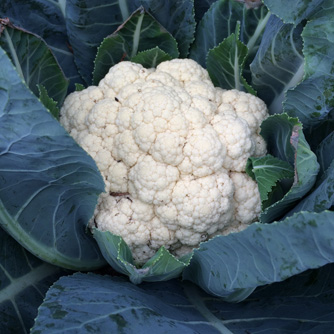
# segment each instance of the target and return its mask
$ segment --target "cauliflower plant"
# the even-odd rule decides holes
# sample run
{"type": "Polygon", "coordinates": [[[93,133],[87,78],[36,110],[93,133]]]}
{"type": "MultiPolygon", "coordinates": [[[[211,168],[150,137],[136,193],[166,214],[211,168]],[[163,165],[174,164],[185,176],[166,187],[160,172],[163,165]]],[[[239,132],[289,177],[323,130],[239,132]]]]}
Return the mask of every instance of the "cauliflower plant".
{"type": "Polygon", "coordinates": [[[225,235],[233,231],[239,231],[255,220],[260,213],[261,205],[257,185],[245,172],[246,161],[251,156],[260,156],[266,153],[265,142],[259,134],[260,123],[269,115],[263,101],[253,95],[235,90],[225,90],[214,87],[206,70],[191,59],[176,59],[162,63],[155,69],[145,69],[141,65],[129,62],[122,62],[114,66],[99,84],[68,95],[61,110],[61,123],[76,141],[94,158],[105,181],[105,193],[101,193],[92,224],[101,230],[122,236],[132,251],[136,264],[143,264],[163,245],[173,254],[181,256],[211,237],[220,234],[225,235]]]}

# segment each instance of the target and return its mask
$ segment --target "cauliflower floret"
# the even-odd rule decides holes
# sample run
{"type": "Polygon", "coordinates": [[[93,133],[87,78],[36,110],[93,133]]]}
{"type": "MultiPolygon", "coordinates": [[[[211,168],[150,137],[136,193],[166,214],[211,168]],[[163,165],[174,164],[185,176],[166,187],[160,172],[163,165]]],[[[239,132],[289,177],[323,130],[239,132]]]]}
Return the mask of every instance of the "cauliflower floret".
{"type": "Polygon", "coordinates": [[[144,68],[139,64],[128,62],[120,62],[115,66],[111,67],[107,75],[100,81],[99,85],[102,89],[104,91],[111,89],[117,94],[123,87],[128,86],[135,82],[139,79],[143,79],[147,77],[154,69],[149,70],[144,68]]]}
{"type": "Polygon", "coordinates": [[[210,80],[208,72],[193,60],[189,59],[185,60],[186,59],[173,59],[175,60],[163,62],[158,65],[156,71],[159,72],[165,72],[174,77],[178,81],[182,83],[182,84],[188,81],[201,81],[210,80]]]}
{"type": "Polygon", "coordinates": [[[236,114],[247,122],[250,128],[253,133],[257,131],[262,122],[268,115],[267,107],[263,101],[255,96],[244,92],[233,89],[234,90],[228,90],[221,94],[222,102],[218,110],[226,110],[226,108],[230,109],[231,105],[236,114]]]}
{"type": "Polygon", "coordinates": [[[233,215],[233,195],[234,191],[233,184],[227,173],[225,171],[212,175],[195,179],[194,177],[187,175],[177,182],[173,190],[172,197],[172,201],[166,205],[157,206],[155,209],[157,215],[164,224],[171,230],[176,230],[176,235],[183,245],[195,245],[203,240],[203,234],[209,235],[215,232],[221,224],[227,224],[233,215]]]}
{"type": "Polygon", "coordinates": [[[219,135],[220,140],[226,148],[226,156],[223,163],[223,167],[232,171],[244,171],[246,166],[247,159],[254,154],[255,148],[255,144],[249,128],[245,120],[234,115],[228,114],[219,114],[214,116],[211,122],[214,129],[219,135]]]}
{"type": "Polygon", "coordinates": [[[179,178],[179,170],[175,167],[157,162],[149,155],[146,155],[141,157],[136,165],[132,167],[129,173],[129,191],[133,196],[138,198],[145,203],[152,204],[168,203],[171,199],[171,193],[174,187],[175,183],[179,178]]]}
{"type": "Polygon", "coordinates": [[[197,129],[191,131],[184,146],[183,151],[185,158],[179,166],[180,171],[184,174],[188,174],[192,173],[193,175],[201,177],[209,175],[219,170],[221,167],[225,158],[226,150],[219,138],[217,133],[209,124],[205,128],[197,129]]]}
{"type": "Polygon", "coordinates": [[[103,93],[99,87],[91,86],[81,91],[74,92],[67,97],[62,109],[61,113],[62,117],[62,124],[67,131],[71,134],[71,131],[74,129],[79,132],[87,128],[86,117],[91,111],[95,104],[100,100],[104,98],[103,93]]]}
{"type": "Polygon", "coordinates": [[[249,224],[255,220],[259,215],[261,211],[261,203],[260,196],[257,184],[250,176],[243,172],[231,172],[230,176],[233,182],[235,190],[234,195],[234,200],[236,204],[234,218],[235,216],[235,220],[243,224],[249,224]]]}
{"type": "Polygon", "coordinates": [[[156,69],[145,69],[141,65],[124,61],[114,66],[99,84],[69,95],[62,106],[60,121],[77,142],[93,157],[105,181],[105,193],[100,195],[93,220],[98,229],[122,236],[132,251],[136,264],[144,264],[162,245],[177,256],[182,256],[201,243],[218,234],[226,234],[243,229],[255,220],[260,211],[260,200],[256,183],[244,173],[246,160],[252,155],[260,156],[266,154],[266,145],[259,133],[260,122],[269,115],[263,102],[252,95],[234,90],[228,91],[214,87],[206,70],[191,59],[176,59],[159,64],[156,69]]]}

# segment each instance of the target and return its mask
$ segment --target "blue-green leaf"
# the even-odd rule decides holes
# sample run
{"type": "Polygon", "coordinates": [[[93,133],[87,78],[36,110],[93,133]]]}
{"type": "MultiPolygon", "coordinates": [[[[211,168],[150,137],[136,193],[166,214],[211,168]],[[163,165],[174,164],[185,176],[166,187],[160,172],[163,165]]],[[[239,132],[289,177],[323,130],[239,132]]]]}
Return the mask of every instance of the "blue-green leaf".
{"type": "Polygon", "coordinates": [[[98,194],[104,190],[104,183],[95,163],[74,141],[24,84],[4,51],[0,48],[0,208],[0,223],[3,228],[20,243],[35,255],[51,263],[68,268],[79,269],[87,269],[99,267],[105,263],[95,241],[86,231],[86,226],[93,213],[97,200],[98,194]]]}
{"type": "Polygon", "coordinates": [[[303,124],[305,130],[312,132],[312,128],[328,119],[334,107],[334,28],[332,19],[334,16],[334,4],[332,0],[327,0],[317,7],[317,11],[306,25],[302,33],[303,43],[303,52],[305,59],[305,80],[294,89],[287,93],[287,98],[284,104],[284,109],[289,115],[298,117],[303,124]]]}
{"type": "Polygon", "coordinates": [[[196,25],[194,15],[194,4],[193,0],[135,0],[137,7],[142,6],[172,35],[176,39],[181,59],[188,56],[190,44],[193,42],[196,25]]]}
{"type": "Polygon", "coordinates": [[[46,298],[41,307],[31,334],[48,333],[113,333],[142,334],[150,332],[157,334],[240,334],[256,333],[307,334],[331,333],[334,324],[333,317],[334,300],[333,296],[334,280],[334,266],[327,266],[319,270],[309,271],[282,283],[278,283],[258,289],[249,299],[237,304],[226,303],[219,298],[209,296],[191,283],[175,281],[145,284],[136,287],[123,279],[89,274],[78,274],[68,277],[64,277],[54,284],[47,294],[46,298]]]}
{"type": "MultiPolygon", "coordinates": [[[[226,236],[220,236],[201,244],[198,250],[195,250],[190,265],[183,271],[183,278],[191,281],[197,284],[209,293],[226,298],[230,297],[244,290],[251,292],[252,288],[271,283],[280,281],[311,268],[317,268],[334,261],[333,247],[334,243],[334,212],[326,211],[320,213],[298,213],[282,221],[269,224],[254,223],[244,230],[238,233],[233,233],[226,236]]],[[[236,296],[235,301],[241,300],[244,296],[236,296]]]]}
{"type": "Polygon", "coordinates": [[[285,94],[287,90],[297,85],[303,79],[304,73],[304,61],[302,53],[303,42],[300,35],[302,31],[302,25],[295,26],[282,23],[276,16],[272,15],[267,24],[256,56],[250,66],[252,74],[252,87],[258,92],[258,96],[266,103],[271,114],[280,113],[284,110],[282,104],[285,99],[285,94]]]}
{"type": "Polygon", "coordinates": [[[128,276],[134,284],[138,284],[144,281],[165,281],[180,276],[184,268],[189,264],[192,254],[192,253],[180,259],[177,259],[172,255],[162,246],[153,257],[144,264],[141,268],[137,268],[134,264],[131,251],[122,238],[109,232],[103,232],[96,229],[94,231],[94,236],[98,243],[102,253],[106,260],[115,270],[128,276]]]}
{"type": "Polygon", "coordinates": [[[95,61],[95,66],[93,76],[93,81],[95,85],[106,75],[111,67],[123,60],[129,60],[139,52],[151,49],[158,45],[161,50],[169,54],[172,58],[176,58],[179,54],[176,41],[172,35],[166,30],[149,14],[141,7],[140,9],[133,13],[127,21],[114,33],[110,36],[104,39],[98,50],[95,61]]]}
{"type": "Polygon", "coordinates": [[[261,124],[261,133],[268,145],[268,152],[279,159],[286,161],[293,166],[295,171],[294,182],[291,188],[282,199],[265,209],[261,214],[260,218],[261,222],[268,223],[281,217],[295,205],[298,200],[305,196],[315,183],[319,169],[319,165],[316,156],[311,150],[305,139],[302,129],[302,125],[296,118],[292,118],[284,114],[270,116],[261,124]]]}
{"type": "Polygon", "coordinates": [[[194,0],[195,19],[197,23],[198,22],[199,22],[210,7],[213,3],[217,1],[218,0],[194,0]]]}
{"type": "Polygon", "coordinates": [[[67,273],[60,268],[46,263],[33,256],[22,247],[2,229],[0,227],[0,332],[3,334],[13,334],[18,333],[27,334],[32,326],[37,313],[37,309],[43,301],[44,295],[47,291],[50,285],[62,275],[67,273]]]}
{"type": "Polygon", "coordinates": [[[332,131],[320,144],[317,148],[316,152],[320,166],[320,170],[321,174],[328,168],[334,159],[334,131],[332,131]]]}
{"type": "Polygon", "coordinates": [[[334,78],[329,76],[312,76],[302,82],[296,87],[290,90],[286,94],[286,99],[283,104],[284,111],[293,117],[297,117],[302,123],[309,136],[312,136],[312,133],[315,127],[320,125],[329,118],[330,114],[334,106],[334,78]]]}
{"type": "MultiPolygon", "coordinates": [[[[112,2],[105,0],[101,1],[87,0],[71,0],[66,3],[66,23],[71,46],[72,46],[77,66],[80,71],[87,84],[91,85],[95,55],[98,47],[105,37],[114,32],[126,21],[135,10],[142,6],[176,39],[181,56],[184,57],[188,54],[189,46],[193,39],[195,27],[195,21],[193,11],[193,2],[189,0],[127,0],[112,2]]],[[[163,49],[160,45],[155,44],[148,47],[151,48],[158,46],[163,49]]],[[[148,49],[142,48],[142,51],[148,49]]]]}
{"type": "Polygon", "coordinates": [[[263,2],[269,9],[273,13],[282,19],[286,23],[291,23],[296,24],[300,23],[303,19],[309,18],[314,12],[318,10],[319,6],[325,1],[323,0],[293,0],[295,1],[285,0],[278,1],[276,0],[263,0],[263,2]]]}
{"type": "Polygon", "coordinates": [[[250,55],[253,57],[260,43],[261,37],[270,15],[264,6],[255,10],[249,10],[241,3],[229,0],[220,0],[213,3],[208,11],[205,13],[196,30],[196,35],[195,40],[191,47],[190,57],[196,61],[204,67],[206,66],[206,58],[209,50],[217,46],[226,38],[235,32],[238,21],[241,27],[240,32],[240,40],[248,47],[250,55]]]}
{"type": "Polygon", "coordinates": [[[25,81],[27,85],[36,96],[40,95],[38,85],[43,85],[50,97],[61,105],[67,93],[68,82],[52,53],[42,39],[32,34],[26,32],[14,26],[5,20],[0,19],[0,29],[3,29],[0,39],[0,45],[6,52],[15,66],[17,71],[25,81]]]}
{"type": "Polygon", "coordinates": [[[66,25],[69,41],[73,50],[76,64],[82,77],[87,85],[91,85],[92,81],[92,76],[97,48],[105,37],[112,33],[130,16],[131,12],[137,8],[133,2],[129,0],[116,1],[112,2],[108,0],[94,1],[96,0],[71,0],[66,2],[65,10],[66,16],[66,25]]]}
{"type": "Polygon", "coordinates": [[[291,216],[293,213],[302,211],[319,212],[324,210],[329,209],[334,205],[334,159],[328,168],[317,182],[312,190],[312,192],[297,204],[286,216],[291,216]]]}
{"type": "Polygon", "coordinates": [[[66,76],[70,81],[70,91],[74,90],[74,83],[82,81],[74,62],[74,58],[68,40],[65,21],[66,11],[66,4],[68,1],[61,0],[57,1],[41,0],[31,0],[27,1],[17,0],[0,0],[0,17],[7,18],[16,25],[41,37],[52,51],[66,76]]]}

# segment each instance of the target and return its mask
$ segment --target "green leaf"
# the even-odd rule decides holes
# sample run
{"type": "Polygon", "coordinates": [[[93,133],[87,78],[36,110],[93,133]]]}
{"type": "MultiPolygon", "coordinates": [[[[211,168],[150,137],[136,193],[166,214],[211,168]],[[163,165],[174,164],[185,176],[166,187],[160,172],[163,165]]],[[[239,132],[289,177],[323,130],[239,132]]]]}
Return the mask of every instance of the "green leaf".
{"type": "Polygon", "coordinates": [[[261,214],[260,218],[261,222],[268,223],[281,217],[296,204],[296,202],[306,195],[313,186],[316,180],[319,169],[319,165],[316,156],[311,150],[305,139],[302,129],[302,125],[296,118],[292,118],[284,114],[270,116],[261,124],[261,133],[268,145],[268,152],[279,159],[283,160],[294,166],[295,175],[293,184],[291,188],[282,199],[265,209],[261,214]]]}
{"type": "Polygon", "coordinates": [[[236,31],[238,21],[241,27],[240,32],[240,40],[248,47],[250,55],[253,58],[260,43],[261,37],[270,15],[264,6],[256,10],[249,10],[240,2],[228,0],[220,0],[213,3],[208,11],[204,15],[202,19],[199,23],[196,32],[195,40],[191,48],[190,57],[196,61],[204,67],[206,66],[206,58],[209,50],[217,46],[232,33],[236,31]]]}
{"type": "Polygon", "coordinates": [[[288,92],[286,100],[284,104],[284,110],[291,116],[298,117],[303,124],[305,129],[311,132],[313,127],[323,122],[330,117],[330,112],[334,107],[334,28],[332,19],[334,16],[334,6],[333,1],[322,1],[323,3],[317,7],[317,11],[306,25],[302,33],[303,43],[303,51],[305,58],[305,80],[294,89],[288,92]]]}
{"type": "MultiPolygon", "coordinates": [[[[189,48],[194,39],[196,24],[194,16],[194,0],[135,0],[137,7],[142,6],[176,39],[181,59],[182,58],[186,58],[189,52],[189,48]]],[[[153,45],[161,48],[160,44],[153,45]]]]}
{"type": "Polygon", "coordinates": [[[302,122],[308,137],[312,137],[315,127],[320,125],[330,117],[330,112],[334,106],[334,78],[327,76],[321,76],[319,77],[311,76],[293,89],[289,90],[286,94],[286,99],[283,104],[284,108],[284,111],[293,117],[298,117],[301,122],[302,122]]]}
{"type": "Polygon", "coordinates": [[[323,174],[323,173],[330,165],[334,159],[334,128],[333,130],[320,144],[317,148],[316,152],[317,158],[318,156],[318,161],[320,165],[320,173],[323,174]]]}
{"type": "Polygon", "coordinates": [[[304,44],[303,51],[305,58],[305,76],[307,78],[315,74],[318,76],[323,75],[328,75],[333,78],[334,64],[334,30],[332,18],[334,14],[334,3],[330,0],[323,0],[322,5],[317,7],[317,11],[313,16],[309,17],[310,21],[306,24],[302,34],[304,44]]]}
{"type": "Polygon", "coordinates": [[[59,112],[58,103],[51,98],[50,98],[46,89],[43,85],[38,85],[39,93],[39,98],[40,100],[43,104],[58,121],[59,119],[59,112]]]}
{"type": "Polygon", "coordinates": [[[51,287],[40,309],[31,334],[48,333],[48,334],[93,332],[98,333],[146,333],[151,332],[155,334],[242,334],[255,333],[306,334],[331,333],[334,325],[333,316],[334,299],[332,293],[334,286],[334,267],[330,265],[320,269],[307,272],[281,283],[276,283],[256,290],[252,296],[243,302],[236,304],[227,303],[218,298],[208,295],[189,282],[174,281],[145,284],[135,286],[121,278],[78,273],[60,279],[51,287]]]}
{"type": "Polygon", "coordinates": [[[239,39],[240,26],[237,24],[236,33],[233,33],[215,48],[210,50],[207,57],[207,69],[211,79],[214,84],[225,89],[235,89],[244,91],[255,94],[255,92],[242,76],[244,63],[248,53],[248,49],[239,39]]]}
{"type": "Polygon", "coordinates": [[[92,74],[94,66],[94,60],[98,47],[105,37],[112,33],[128,18],[132,11],[137,8],[136,4],[129,0],[116,1],[112,2],[108,0],[95,1],[93,0],[73,0],[66,1],[65,10],[66,27],[70,44],[74,54],[75,62],[84,81],[87,86],[92,85],[92,74]]]}
{"type": "Polygon", "coordinates": [[[309,18],[314,12],[318,10],[319,5],[321,5],[325,0],[296,0],[292,1],[288,0],[283,0],[279,1],[275,0],[263,0],[263,3],[268,7],[271,12],[279,17],[286,23],[292,23],[296,25],[304,19],[309,18]]]}
{"type": "Polygon", "coordinates": [[[269,224],[254,223],[244,230],[238,233],[232,233],[226,236],[219,236],[201,244],[199,248],[195,250],[190,265],[183,271],[183,278],[196,283],[208,293],[226,298],[244,289],[249,290],[259,286],[285,280],[290,277],[311,268],[318,268],[328,263],[334,262],[334,255],[333,251],[334,239],[333,231],[334,227],[334,212],[326,211],[320,213],[310,213],[304,212],[298,213],[282,221],[269,224]]]}
{"type": "Polygon", "coordinates": [[[66,272],[60,268],[43,262],[29,253],[7,234],[4,230],[0,228],[0,331],[2,334],[17,333],[27,334],[32,326],[37,313],[37,309],[43,301],[44,294],[46,293],[50,285],[66,272]]]}
{"type": "MultiPolygon", "coordinates": [[[[319,125],[312,128],[312,131],[307,133],[306,136],[308,142],[313,151],[316,151],[321,143],[327,137],[334,131],[334,120],[332,115],[331,118],[326,120],[322,123],[319,125]]],[[[334,109],[333,112],[331,113],[334,113],[334,109]]]]}
{"type": "Polygon", "coordinates": [[[0,224],[6,231],[33,254],[48,262],[72,269],[89,269],[99,267],[105,263],[94,239],[87,233],[86,228],[89,220],[93,214],[98,195],[104,190],[104,183],[94,161],[74,141],[34,95],[29,90],[16,71],[5,52],[0,47],[0,176],[0,224]]]}
{"type": "Polygon", "coordinates": [[[98,50],[95,61],[95,67],[93,75],[93,81],[95,85],[103,78],[112,66],[123,60],[129,60],[140,52],[156,47],[157,44],[161,50],[167,53],[173,58],[177,58],[179,54],[176,41],[157,21],[142,8],[132,14],[130,18],[113,34],[105,39],[98,50]]]}
{"type": "Polygon", "coordinates": [[[305,211],[316,212],[320,212],[331,208],[334,204],[334,159],[328,168],[317,182],[312,190],[312,192],[297,204],[286,216],[290,216],[296,212],[305,211]]]}
{"type": "Polygon", "coordinates": [[[0,17],[4,18],[8,17],[13,24],[41,37],[52,51],[64,73],[70,81],[70,91],[74,91],[74,83],[78,82],[82,82],[81,76],[79,75],[78,70],[74,62],[74,57],[69,44],[65,21],[66,11],[66,5],[70,1],[58,0],[60,1],[38,0],[20,1],[4,0],[0,0],[0,17]]]}
{"type": "MultiPolygon", "coordinates": [[[[66,3],[66,24],[70,41],[78,68],[87,84],[91,85],[94,60],[97,49],[105,37],[115,32],[130,16],[132,12],[143,6],[155,19],[161,27],[163,26],[176,40],[182,57],[186,57],[188,53],[190,43],[192,42],[195,28],[195,21],[193,11],[193,1],[189,0],[125,0],[113,2],[106,0],[98,1],[78,0],[74,0],[66,3]]],[[[159,44],[161,42],[159,38],[155,39],[155,43],[153,43],[155,36],[153,35],[152,43],[141,48],[137,51],[142,51],[153,48],[157,46],[174,57],[177,57],[159,44]]],[[[117,57],[117,62],[121,60],[117,57]]],[[[116,43],[117,48],[120,44],[116,43]]]]}
{"type": "Polygon", "coordinates": [[[94,228],[94,236],[98,243],[102,253],[106,260],[115,270],[128,276],[133,284],[138,284],[144,281],[149,281],[151,282],[168,280],[180,276],[184,268],[189,264],[191,257],[191,253],[181,259],[177,259],[172,255],[163,247],[160,248],[155,255],[142,266],[142,268],[137,268],[134,264],[131,251],[127,245],[121,237],[114,235],[108,231],[104,232],[94,228]]]}
{"type": "Polygon", "coordinates": [[[86,87],[83,85],[79,83],[75,83],[75,91],[81,91],[85,89],[86,87]]]}
{"type": "Polygon", "coordinates": [[[146,68],[154,68],[162,62],[167,61],[172,59],[172,57],[168,54],[160,49],[159,47],[155,47],[155,48],[137,53],[138,54],[131,58],[131,61],[142,65],[146,68]]]}
{"type": "Polygon", "coordinates": [[[194,0],[195,19],[197,23],[201,20],[204,15],[213,3],[217,1],[218,0],[194,0]]]}
{"type": "Polygon", "coordinates": [[[43,85],[51,98],[61,105],[67,93],[68,82],[57,62],[50,50],[41,38],[38,37],[14,26],[5,20],[0,19],[0,30],[2,26],[3,31],[0,40],[0,46],[5,50],[15,66],[17,71],[24,80],[32,92],[37,96],[39,96],[39,90],[38,85],[43,85]]]}
{"type": "Polygon", "coordinates": [[[268,201],[268,195],[272,190],[279,180],[285,179],[294,178],[294,171],[292,166],[287,162],[274,157],[269,155],[262,157],[252,157],[248,159],[246,167],[246,172],[257,182],[260,194],[261,202],[263,207],[263,202],[268,201]]]}
{"type": "Polygon", "coordinates": [[[303,29],[302,25],[295,26],[282,23],[276,16],[272,15],[267,24],[257,53],[250,67],[252,74],[252,87],[258,92],[258,96],[266,103],[271,114],[283,113],[283,103],[287,91],[295,86],[302,81],[304,74],[304,60],[302,52],[303,42],[300,35],[303,29]]]}

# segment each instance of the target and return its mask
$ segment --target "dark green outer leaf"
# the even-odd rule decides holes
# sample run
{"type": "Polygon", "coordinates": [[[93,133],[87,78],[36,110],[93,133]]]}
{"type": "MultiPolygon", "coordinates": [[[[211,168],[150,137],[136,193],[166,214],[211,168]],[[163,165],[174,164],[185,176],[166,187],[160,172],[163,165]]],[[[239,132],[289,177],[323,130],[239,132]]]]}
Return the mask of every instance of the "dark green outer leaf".
{"type": "Polygon", "coordinates": [[[43,84],[49,96],[61,105],[67,93],[68,82],[52,53],[42,39],[32,34],[28,33],[10,24],[5,27],[0,39],[0,45],[6,52],[11,59],[17,70],[33,93],[37,96],[40,96],[38,86],[43,84]]]}
{"type": "Polygon", "coordinates": [[[169,54],[172,58],[176,58],[179,54],[176,41],[158,22],[141,7],[140,9],[133,13],[127,21],[114,33],[110,36],[104,39],[98,50],[95,61],[95,66],[93,76],[93,81],[95,85],[106,75],[111,67],[124,60],[128,60],[137,55],[137,53],[151,49],[158,45],[161,50],[169,54]]]}
{"type": "Polygon", "coordinates": [[[67,273],[57,267],[53,266],[43,262],[29,253],[7,234],[4,230],[0,228],[0,332],[3,334],[16,334],[18,333],[27,334],[32,326],[37,313],[37,309],[43,301],[43,298],[50,285],[62,275],[67,273]]]}
{"type": "Polygon", "coordinates": [[[189,56],[205,68],[206,66],[206,59],[208,51],[218,45],[231,34],[235,32],[237,21],[242,18],[243,5],[234,1],[224,0],[220,0],[213,3],[209,10],[205,13],[196,30],[195,40],[191,48],[189,56]]]}
{"type": "Polygon", "coordinates": [[[227,298],[243,289],[248,290],[255,287],[283,280],[311,268],[317,268],[334,261],[334,212],[326,211],[318,214],[304,212],[296,214],[282,221],[269,224],[254,223],[244,230],[238,233],[233,233],[226,236],[220,236],[201,244],[199,249],[195,250],[190,265],[183,271],[183,278],[192,281],[211,294],[227,298]]]}
{"type": "Polygon", "coordinates": [[[136,9],[129,0],[116,1],[112,2],[108,0],[94,1],[96,0],[68,0],[66,3],[66,26],[70,43],[74,53],[75,61],[80,73],[87,85],[91,85],[92,81],[92,75],[95,57],[97,48],[105,37],[112,33],[128,18],[132,11],[136,9]]]}
{"type": "MultiPolygon", "coordinates": [[[[319,146],[330,134],[334,132],[334,121],[333,116],[332,114],[331,119],[326,120],[318,126],[313,127],[311,132],[307,132],[306,135],[307,140],[310,145],[311,149],[315,152],[316,152],[319,146]]],[[[333,115],[334,113],[334,108],[332,113],[333,115]]],[[[329,164],[331,161],[330,159],[329,164]]],[[[327,166],[329,165],[328,163],[327,166]]]]}
{"type": "Polygon", "coordinates": [[[274,156],[289,163],[294,166],[295,173],[294,182],[291,188],[282,199],[265,209],[260,216],[260,221],[264,223],[268,223],[280,218],[295,205],[298,200],[305,196],[315,183],[319,169],[319,165],[316,156],[311,150],[305,139],[302,129],[302,125],[296,118],[292,118],[284,114],[270,116],[261,124],[261,133],[268,145],[268,152],[274,156]]]}
{"type": "Polygon", "coordinates": [[[181,58],[186,58],[189,52],[190,44],[193,42],[196,25],[194,15],[194,4],[193,0],[135,0],[137,8],[141,5],[176,39],[181,58]]]}
{"type": "Polygon", "coordinates": [[[323,140],[317,148],[316,152],[320,166],[320,173],[322,174],[330,165],[334,159],[334,131],[333,131],[323,140]]]}
{"type": "Polygon", "coordinates": [[[249,298],[243,302],[236,304],[227,303],[217,298],[208,295],[189,282],[174,281],[145,284],[135,286],[122,279],[104,276],[79,274],[62,278],[51,288],[40,310],[31,334],[48,333],[80,333],[84,332],[107,333],[145,334],[149,332],[156,334],[258,334],[306,334],[331,333],[334,325],[333,316],[334,299],[333,295],[334,283],[334,269],[332,265],[320,269],[307,272],[283,282],[260,288],[249,298]]]}
{"type": "Polygon", "coordinates": [[[87,269],[99,267],[105,263],[94,240],[86,231],[86,226],[94,211],[98,195],[104,188],[104,183],[95,163],[74,141],[24,84],[3,50],[0,48],[0,188],[0,225],[20,243],[35,255],[46,261],[68,268],[87,269]]]}
{"type": "Polygon", "coordinates": [[[75,83],[81,83],[82,79],[79,74],[76,66],[74,62],[74,58],[69,45],[66,28],[65,19],[65,9],[66,1],[62,0],[58,1],[40,0],[31,0],[27,1],[23,0],[0,0],[0,17],[8,17],[16,25],[41,37],[45,40],[48,46],[52,51],[64,72],[66,76],[70,81],[70,90],[73,91],[75,83]]]}
{"type": "Polygon", "coordinates": [[[218,0],[194,0],[195,18],[196,22],[198,23],[202,18],[207,11],[213,3],[217,1],[218,0]]]}

